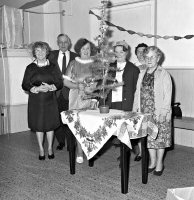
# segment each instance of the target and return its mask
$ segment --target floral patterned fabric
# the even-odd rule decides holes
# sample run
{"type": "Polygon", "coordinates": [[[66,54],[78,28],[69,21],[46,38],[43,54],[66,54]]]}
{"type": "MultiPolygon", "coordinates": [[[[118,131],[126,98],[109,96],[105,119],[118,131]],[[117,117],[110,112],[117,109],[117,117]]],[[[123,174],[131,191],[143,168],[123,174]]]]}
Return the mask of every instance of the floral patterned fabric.
{"type": "Polygon", "coordinates": [[[154,96],[154,72],[150,74],[149,73],[145,73],[145,75],[143,79],[142,84],[140,95],[141,101],[141,112],[145,114],[146,113],[147,113],[151,114],[152,117],[154,122],[158,128],[158,134],[155,140],[154,138],[153,138],[148,135],[147,142],[147,148],[152,148],[156,149],[170,147],[171,145],[171,125],[170,121],[166,121],[162,123],[156,120],[156,116],[154,114],[155,107],[154,96]]]}
{"type": "Polygon", "coordinates": [[[158,130],[156,126],[152,123],[151,123],[149,119],[149,115],[144,115],[140,113],[130,112],[126,112],[118,110],[111,109],[109,113],[105,114],[100,114],[98,110],[73,110],[65,111],[61,113],[62,122],[68,125],[72,132],[76,138],[80,143],[83,150],[87,158],[88,159],[92,158],[104,145],[109,139],[113,135],[117,136],[118,139],[132,149],[130,140],[139,138],[147,136],[148,132],[150,133],[150,137],[156,138],[158,130]],[[153,130],[151,131],[146,131],[148,130],[153,130]]]}
{"type": "MultiPolygon", "coordinates": [[[[66,76],[67,76],[73,81],[76,83],[83,82],[86,77],[90,77],[92,74],[92,66],[93,62],[85,63],[81,63],[76,60],[73,60],[68,67],[66,72],[66,76]]],[[[92,100],[90,99],[85,99],[83,98],[87,95],[84,92],[77,89],[70,89],[69,96],[69,109],[77,109],[90,108],[92,100]]]]}

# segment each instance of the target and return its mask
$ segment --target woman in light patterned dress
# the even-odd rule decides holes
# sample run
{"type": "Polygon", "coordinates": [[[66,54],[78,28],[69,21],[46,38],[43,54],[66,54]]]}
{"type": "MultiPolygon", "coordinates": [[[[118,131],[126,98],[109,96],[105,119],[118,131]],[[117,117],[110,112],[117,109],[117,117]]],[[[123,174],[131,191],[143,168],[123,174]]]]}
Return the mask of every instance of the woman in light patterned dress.
{"type": "MultiPolygon", "coordinates": [[[[91,42],[84,38],[80,38],[77,42],[74,47],[75,51],[81,57],[76,57],[75,60],[70,63],[67,69],[66,74],[64,77],[64,84],[65,86],[70,88],[69,99],[69,109],[76,109],[93,108],[96,101],[92,99],[85,99],[83,98],[87,95],[85,93],[86,89],[86,85],[84,81],[87,77],[91,77],[93,72],[93,61],[90,57],[95,54],[96,50],[95,46],[91,42]]],[[[79,163],[83,163],[83,152],[80,144],[77,140],[77,155],[76,162],[79,163]]],[[[91,87],[95,87],[95,84],[89,87],[87,86],[88,91],[91,87]]]]}
{"type": "Polygon", "coordinates": [[[162,56],[162,52],[159,48],[154,46],[150,46],[145,49],[144,53],[145,61],[147,68],[141,71],[139,77],[137,85],[137,89],[135,95],[133,110],[151,114],[158,128],[158,134],[156,139],[152,139],[149,135],[147,141],[147,146],[149,153],[150,157],[150,161],[148,171],[150,174],[153,170],[154,175],[161,176],[163,172],[164,168],[163,159],[166,148],[171,146],[171,109],[172,87],[172,82],[169,73],[158,64],[162,56]]]}

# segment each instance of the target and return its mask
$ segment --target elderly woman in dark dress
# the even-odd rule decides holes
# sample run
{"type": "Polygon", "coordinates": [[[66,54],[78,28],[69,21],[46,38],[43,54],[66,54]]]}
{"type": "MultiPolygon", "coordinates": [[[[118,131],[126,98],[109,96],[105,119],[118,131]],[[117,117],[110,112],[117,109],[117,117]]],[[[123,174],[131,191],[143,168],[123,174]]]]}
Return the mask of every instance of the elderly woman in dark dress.
{"type": "Polygon", "coordinates": [[[164,168],[163,159],[164,153],[166,148],[171,146],[171,105],[172,89],[172,85],[171,78],[168,72],[159,65],[159,62],[161,58],[162,54],[161,50],[158,47],[152,46],[145,48],[144,55],[145,59],[146,69],[141,70],[140,74],[138,79],[133,108],[134,111],[139,111],[143,113],[150,113],[154,121],[158,128],[158,134],[156,139],[152,139],[149,135],[147,141],[147,145],[150,157],[150,162],[148,170],[150,174],[153,170],[155,175],[160,176],[163,172],[164,168]]]}
{"type": "Polygon", "coordinates": [[[56,129],[60,124],[59,115],[55,91],[63,87],[63,83],[62,76],[59,70],[55,65],[50,63],[47,59],[48,53],[49,55],[50,48],[48,44],[44,42],[35,42],[32,46],[32,52],[35,59],[32,63],[28,65],[25,71],[22,84],[22,88],[29,93],[28,106],[28,125],[30,129],[36,133],[37,138],[40,152],[39,156],[39,160],[45,160],[45,156],[43,144],[44,133],[46,132],[47,139],[48,143],[48,158],[53,160],[54,156],[52,146],[54,133],[54,129],[56,129]]]}

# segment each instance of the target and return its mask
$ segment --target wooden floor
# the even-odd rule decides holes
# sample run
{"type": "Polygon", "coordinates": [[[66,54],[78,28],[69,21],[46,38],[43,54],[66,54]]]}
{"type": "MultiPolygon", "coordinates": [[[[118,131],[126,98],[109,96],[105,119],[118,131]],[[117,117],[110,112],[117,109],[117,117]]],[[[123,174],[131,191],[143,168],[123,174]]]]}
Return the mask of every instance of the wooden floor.
{"type": "MultiPolygon", "coordinates": [[[[174,150],[168,151],[165,160],[165,169],[163,174],[160,178],[149,173],[148,184],[145,185],[141,183],[141,163],[133,161],[135,155],[131,154],[131,159],[129,177],[129,193],[125,195],[121,194],[120,175],[119,162],[116,160],[119,155],[119,148],[111,147],[100,157],[95,162],[93,168],[89,167],[87,161],[80,165],[76,165],[76,175],[70,175],[69,170],[69,163],[67,150],[59,151],[55,151],[55,160],[38,161],[38,148],[35,134],[30,132],[24,132],[7,135],[0,135],[0,200],[75,200],[105,200],[160,200],[165,199],[168,188],[174,188],[194,186],[194,149],[181,146],[175,146],[174,150]]],[[[54,144],[54,150],[56,147],[56,140],[54,144]]]]}

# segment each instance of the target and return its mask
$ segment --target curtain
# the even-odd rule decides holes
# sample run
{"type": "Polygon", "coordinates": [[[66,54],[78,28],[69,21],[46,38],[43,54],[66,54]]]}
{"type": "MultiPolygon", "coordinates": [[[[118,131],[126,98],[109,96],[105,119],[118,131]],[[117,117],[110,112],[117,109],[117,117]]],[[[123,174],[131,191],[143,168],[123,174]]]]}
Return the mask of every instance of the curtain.
{"type": "Polygon", "coordinates": [[[22,48],[23,46],[23,25],[24,27],[23,20],[23,10],[10,7],[6,6],[2,6],[1,8],[0,6],[0,43],[6,48],[22,48]]]}

